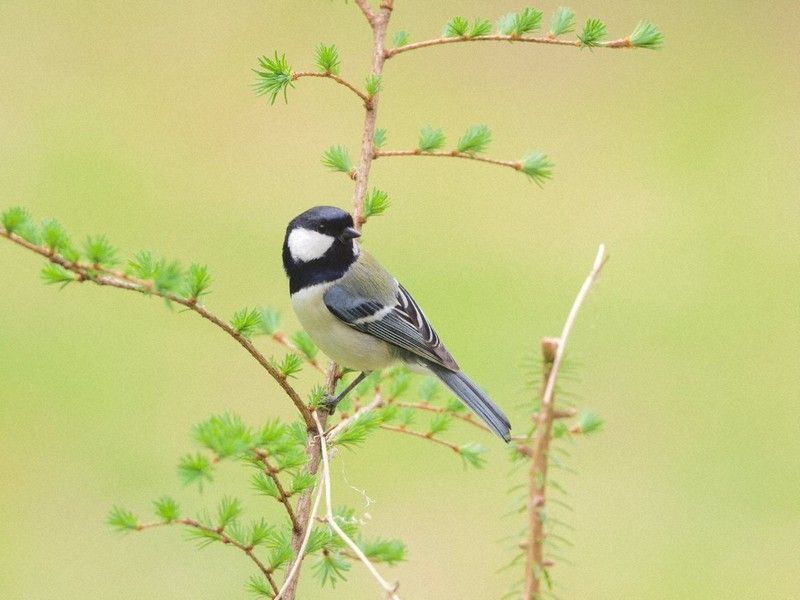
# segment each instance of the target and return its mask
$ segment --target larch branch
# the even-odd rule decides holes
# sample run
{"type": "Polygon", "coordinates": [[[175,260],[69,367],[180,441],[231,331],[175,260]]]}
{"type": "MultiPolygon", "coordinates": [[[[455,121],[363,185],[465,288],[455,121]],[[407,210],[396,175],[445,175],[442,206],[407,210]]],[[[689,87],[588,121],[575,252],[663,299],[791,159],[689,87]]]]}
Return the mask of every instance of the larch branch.
{"type": "Polygon", "coordinates": [[[483,431],[490,432],[490,429],[475,419],[472,413],[467,413],[463,414],[452,411],[446,408],[433,405],[426,403],[416,403],[397,401],[399,402],[393,402],[396,406],[441,414],[443,413],[448,414],[455,418],[471,425],[483,431]]]}
{"type": "Polygon", "coordinates": [[[525,591],[524,599],[529,600],[538,600],[541,584],[541,575],[546,567],[543,552],[543,545],[545,536],[542,512],[546,503],[546,492],[548,461],[553,422],[556,417],[554,405],[554,390],[566,344],[581,306],[606,261],[605,246],[601,244],[590,272],[580,289],[570,310],[559,338],[545,338],[542,342],[545,386],[542,392],[532,447],[522,446],[519,451],[531,457],[529,484],[528,515],[528,536],[526,552],[525,591]]]}
{"type": "Polygon", "coordinates": [[[294,404],[308,426],[314,425],[310,412],[301,398],[287,380],[254,345],[250,339],[239,333],[229,324],[206,309],[194,299],[181,297],[176,294],[156,289],[150,282],[132,277],[118,271],[113,271],[77,262],[70,261],[46,247],[33,244],[14,234],[0,228],[0,235],[18,245],[44,257],[49,261],[60,266],[76,275],[76,282],[91,281],[98,285],[112,287],[160,297],[185,307],[211,322],[238,342],[267,372],[281,387],[294,404]]]}
{"type": "MultiPolygon", "coordinates": [[[[365,115],[362,136],[359,163],[354,172],[354,177],[356,183],[352,199],[354,224],[359,231],[365,221],[363,211],[371,164],[373,159],[373,142],[376,124],[379,98],[379,93],[373,96],[365,106],[365,115]]],[[[382,0],[379,13],[374,13],[366,0],[355,0],[367,18],[373,31],[372,75],[380,77],[382,73],[385,59],[385,36],[392,10],[392,0],[382,0]]]]}
{"type": "MultiPolygon", "coordinates": [[[[387,60],[399,54],[411,51],[434,46],[468,42],[515,42],[562,46],[581,47],[581,40],[571,40],[548,36],[521,36],[498,34],[469,37],[445,37],[432,39],[411,43],[394,48],[388,49],[383,53],[387,60]]],[[[634,47],[629,38],[626,37],[606,42],[600,42],[596,45],[600,47],[617,49],[634,47]]]]}
{"type": "Polygon", "coordinates": [[[255,555],[253,546],[243,544],[226,534],[223,527],[216,528],[205,525],[194,519],[188,518],[181,518],[173,521],[169,521],[139,524],[136,529],[140,531],[157,527],[171,525],[182,525],[212,534],[218,538],[221,543],[234,547],[244,552],[248,557],[259,569],[265,577],[275,593],[278,594],[279,589],[274,578],[274,569],[266,565],[255,555]]]}
{"type": "Polygon", "coordinates": [[[522,171],[523,167],[522,161],[508,161],[489,158],[470,153],[460,152],[456,150],[450,151],[425,151],[417,149],[413,150],[383,150],[375,149],[372,154],[375,159],[383,157],[415,156],[459,158],[477,161],[500,166],[511,168],[517,171],[522,171]]]}
{"type": "Polygon", "coordinates": [[[270,463],[268,453],[257,449],[256,452],[258,459],[264,466],[264,474],[272,479],[276,486],[278,493],[278,500],[284,507],[292,524],[292,529],[295,533],[302,530],[289,500],[290,494],[287,493],[279,477],[279,470],[270,463]]]}
{"type": "Polygon", "coordinates": [[[433,442],[434,443],[446,447],[460,455],[461,453],[461,448],[457,445],[446,441],[436,437],[432,434],[419,432],[402,427],[387,425],[380,425],[380,428],[385,430],[408,435],[433,442]]]}
{"type": "Polygon", "coordinates": [[[344,79],[330,72],[294,72],[291,77],[293,81],[298,79],[307,77],[324,78],[330,79],[352,91],[355,94],[361,99],[366,107],[371,103],[371,99],[366,94],[344,79]]]}

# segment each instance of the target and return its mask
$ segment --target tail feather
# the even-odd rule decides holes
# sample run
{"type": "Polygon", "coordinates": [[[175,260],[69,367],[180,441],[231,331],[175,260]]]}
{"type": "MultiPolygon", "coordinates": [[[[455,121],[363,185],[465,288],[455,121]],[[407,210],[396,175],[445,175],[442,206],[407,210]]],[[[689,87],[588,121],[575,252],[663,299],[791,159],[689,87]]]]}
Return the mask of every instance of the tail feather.
{"type": "Polygon", "coordinates": [[[461,371],[455,372],[434,364],[428,364],[427,367],[461,400],[486,423],[488,427],[506,442],[510,441],[510,422],[500,408],[461,371]]]}

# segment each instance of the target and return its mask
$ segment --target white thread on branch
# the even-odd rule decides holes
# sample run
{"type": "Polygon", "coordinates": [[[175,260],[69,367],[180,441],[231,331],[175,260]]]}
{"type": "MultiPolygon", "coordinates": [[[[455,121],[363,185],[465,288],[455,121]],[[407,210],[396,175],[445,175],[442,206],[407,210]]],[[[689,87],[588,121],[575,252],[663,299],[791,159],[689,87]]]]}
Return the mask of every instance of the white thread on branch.
{"type": "Polygon", "coordinates": [[[383,578],[368,558],[358,546],[340,527],[336,521],[333,513],[331,495],[331,487],[328,451],[323,428],[315,411],[313,415],[319,433],[322,458],[322,481],[325,490],[326,504],[326,520],[328,524],[353,552],[366,567],[386,593],[386,597],[391,600],[401,600],[396,591],[398,584],[392,585],[383,578]]]}
{"type": "MultiPolygon", "coordinates": [[[[318,511],[323,491],[323,487],[318,484],[317,493],[306,524],[305,533],[303,540],[292,565],[285,578],[280,590],[273,600],[281,600],[285,592],[291,585],[296,575],[303,560],[305,551],[308,544],[315,519],[318,511]]],[[[316,420],[316,411],[314,415],[316,420]]]]}

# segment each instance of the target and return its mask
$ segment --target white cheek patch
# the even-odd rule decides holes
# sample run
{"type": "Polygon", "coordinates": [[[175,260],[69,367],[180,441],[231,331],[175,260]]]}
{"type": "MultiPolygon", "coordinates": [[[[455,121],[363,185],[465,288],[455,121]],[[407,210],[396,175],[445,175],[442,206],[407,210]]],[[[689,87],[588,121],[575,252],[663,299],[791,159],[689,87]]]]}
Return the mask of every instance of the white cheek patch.
{"type": "Polygon", "coordinates": [[[290,232],[287,243],[290,253],[295,262],[308,262],[321,258],[334,243],[335,238],[318,232],[303,228],[297,228],[290,232]]]}

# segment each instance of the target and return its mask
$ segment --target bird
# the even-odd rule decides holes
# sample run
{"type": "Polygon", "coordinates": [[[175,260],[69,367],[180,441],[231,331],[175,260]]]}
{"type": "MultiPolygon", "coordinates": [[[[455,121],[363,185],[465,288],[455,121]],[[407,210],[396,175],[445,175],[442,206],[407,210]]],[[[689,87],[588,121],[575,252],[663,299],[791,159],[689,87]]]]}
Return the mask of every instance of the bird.
{"type": "Polygon", "coordinates": [[[327,397],[328,408],[332,413],[337,403],[371,372],[399,363],[405,364],[413,371],[435,376],[487,424],[489,428],[506,442],[510,440],[510,422],[499,407],[463,373],[410,293],[368,253],[362,250],[357,240],[361,236],[348,212],[333,206],[315,206],[293,218],[287,226],[282,252],[283,266],[288,279],[292,307],[302,326],[317,346],[330,358],[341,366],[361,373],[337,397],[327,397]]]}

